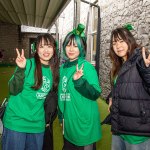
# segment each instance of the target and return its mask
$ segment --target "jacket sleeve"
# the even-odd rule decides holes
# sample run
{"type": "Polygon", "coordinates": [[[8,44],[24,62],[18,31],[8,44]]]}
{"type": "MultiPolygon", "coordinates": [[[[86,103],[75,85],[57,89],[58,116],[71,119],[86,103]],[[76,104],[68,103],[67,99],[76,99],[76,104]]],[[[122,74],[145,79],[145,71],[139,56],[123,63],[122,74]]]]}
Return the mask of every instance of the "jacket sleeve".
{"type": "Polygon", "coordinates": [[[22,91],[24,82],[25,74],[25,69],[24,69],[17,67],[15,72],[11,79],[10,79],[8,84],[9,86],[9,93],[12,95],[16,95],[22,91]]]}
{"type": "Polygon", "coordinates": [[[143,80],[143,84],[147,92],[150,94],[150,67],[146,67],[144,63],[144,61],[145,60],[142,59],[138,60],[137,64],[137,68],[141,77],[143,80]]]}
{"type": "Polygon", "coordinates": [[[80,79],[72,81],[74,82],[75,89],[82,95],[87,98],[92,100],[96,100],[100,95],[100,91],[96,90],[92,85],[91,86],[87,80],[81,77],[80,79]]]}

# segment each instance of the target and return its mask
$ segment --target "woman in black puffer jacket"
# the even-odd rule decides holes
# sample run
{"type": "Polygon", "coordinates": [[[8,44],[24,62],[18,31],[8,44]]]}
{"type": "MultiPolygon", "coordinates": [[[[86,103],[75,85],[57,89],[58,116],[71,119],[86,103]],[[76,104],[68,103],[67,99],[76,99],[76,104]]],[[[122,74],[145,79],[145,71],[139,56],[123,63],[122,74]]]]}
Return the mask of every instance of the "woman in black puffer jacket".
{"type": "Polygon", "coordinates": [[[118,28],[113,30],[111,34],[110,53],[110,57],[112,61],[111,80],[113,85],[111,97],[109,100],[109,108],[111,105],[111,129],[113,134],[112,139],[112,150],[148,150],[150,146],[150,56],[145,49],[140,47],[136,42],[133,36],[130,31],[124,28],[118,28]]]}

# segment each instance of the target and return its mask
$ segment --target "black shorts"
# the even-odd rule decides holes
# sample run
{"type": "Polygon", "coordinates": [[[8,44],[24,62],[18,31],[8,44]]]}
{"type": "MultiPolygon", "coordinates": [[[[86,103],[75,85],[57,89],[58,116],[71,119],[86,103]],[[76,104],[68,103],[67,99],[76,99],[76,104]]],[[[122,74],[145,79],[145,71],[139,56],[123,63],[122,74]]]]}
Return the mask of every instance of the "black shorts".
{"type": "Polygon", "coordinates": [[[89,145],[83,146],[78,146],[71,143],[64,138],[64,145],[62,150],[96,150],[96,143],[93,143],[89,145]]]}

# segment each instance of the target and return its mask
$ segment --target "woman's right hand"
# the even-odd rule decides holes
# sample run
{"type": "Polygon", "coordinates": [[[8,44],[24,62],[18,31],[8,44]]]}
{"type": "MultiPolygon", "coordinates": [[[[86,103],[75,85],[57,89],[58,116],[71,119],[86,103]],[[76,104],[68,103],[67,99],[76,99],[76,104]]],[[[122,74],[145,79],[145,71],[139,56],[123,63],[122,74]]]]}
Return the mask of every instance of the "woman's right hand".
{"type": "Polygon", "coordinates": [[[142,54],[144,62],[146,67],[149,67],[150,65],[150,53],[147,58],[146,56],[146,51],[144,47],[142,49],[142,54]]]}
{"type": "Polygon", "coordinates": [[[73,77],[74,80],[78,80],[82,75],[83,77],[83,69],[84,65],[82,64],[81,68],[79,70],[78,63],[76,66],[76,72],[73,77]]]}
{"type": "Polygon", "coordinates": [[[18,49],[17,47],[16,49],[17,54],[16,63],[19,68],[25,68],[26,64],[26,58],[24,56],[24,50],[22,49],[21,55],[18,49]]]}
{"type": "Polygon", "coordinates": [[[109,103],[108,108],[108,112],[110,112],[110,109],[112,105],[112,98],[109,98],[109,103]]]}

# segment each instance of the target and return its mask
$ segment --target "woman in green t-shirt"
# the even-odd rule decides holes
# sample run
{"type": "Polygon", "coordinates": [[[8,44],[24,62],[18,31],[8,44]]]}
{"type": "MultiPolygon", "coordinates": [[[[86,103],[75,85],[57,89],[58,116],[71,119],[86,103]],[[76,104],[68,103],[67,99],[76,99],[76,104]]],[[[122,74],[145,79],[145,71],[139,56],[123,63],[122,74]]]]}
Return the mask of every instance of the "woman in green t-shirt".
{"type": "Polygon", "coordinates": [[[143,48],[136,43],[135,39],[127,27],[116,28],[116,29],[112,31],[111,35],[110,50],[109,52],[112,63],[111,75],[112,87],[111,97],[109,100],[109,107],[111,114],[111,119],[112,141],[112,150],[148,150],[150,146],[150,137],[149,139],[150,133],[150,54],[143,48]]]}
{"type": "Polygon", "coordinates": [[[58,76],[58,60],[56,50],[56,43],[52,35],[48,34],[42,34],[37,37],[36,46],[36,50],[33,58],[27,60],[24,55],[24,50],[20,53],[18,49],[16,49],[17,55],[16,61],[17,67],[16,71],[12,77],[9,82],[9,89],[10,95],[9,99],[3,119],[4,129],[2,137],[2,149],[7,150],[22,150],[27,149],[38,150],[42,150],[43,142],[43,138],[46,125],[45,121],[44,102],[47,95],[51,88],[57,90],[58,76]]]}
{"type": "Polygon", "coordinates": [[[84,35],[84,25],[79,24],[77,29],[74,29],[72,32],[68,33],[64,41],[63,46],[65,56],[69,59],[61,66],[60,71],[60,75],[59,90],[58,94],[59,96],[58,101],[60,112],[59,119],[63,122],[64,144],[64,150],[86,150],[84,149],[92,150],[96,150],[96,141],[100,140],[102,136],[101,132],[100,119],[97,101],[95,100],[100,96],[101,90],[99,83],[97,74],[95,68],[89,62],[85,60],[86,46],[86,39],[84,35]]]}

